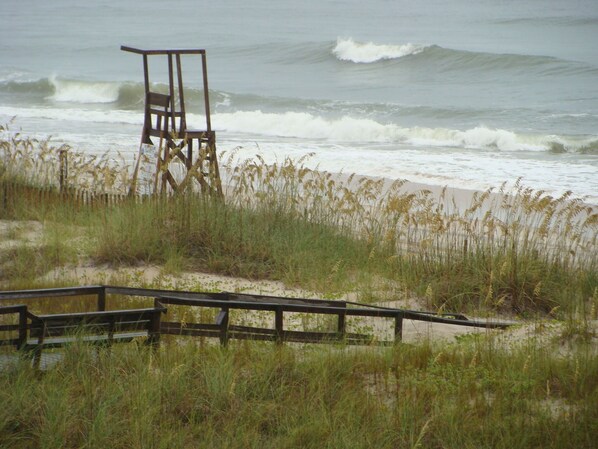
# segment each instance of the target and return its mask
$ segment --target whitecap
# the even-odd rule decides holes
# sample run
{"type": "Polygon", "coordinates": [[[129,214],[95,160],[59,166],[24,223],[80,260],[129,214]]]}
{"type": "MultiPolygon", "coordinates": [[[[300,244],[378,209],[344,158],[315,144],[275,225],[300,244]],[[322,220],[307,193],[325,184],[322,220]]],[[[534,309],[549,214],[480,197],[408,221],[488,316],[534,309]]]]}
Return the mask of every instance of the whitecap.
{"type": "MultiPolygon", "coordinates": [[[[303,112],[270,113],[255,110],[213,114],[212,122],[215,129],[228,132],[288,138],[312,139],[333,142],[350,142],[358,144],[370,142],[377,143],[397,143],[408,144],[419,147],[457,147],[495,151],[544,151],[549,149],[549,142],[554,140],[554,136],[525,135],[502,129],[494,129],[482,126],[464,130],[441,128],[413,127],[403,127],[394,123],[383,123],[370,119],[345,116],[335,119],[328,118],[303,112]]],[[[204,119],[200,116],[191,114],[188,119],[201,123],[204,119]]]]}
{"type": "Polygon", "coordinates": [[[376,44],[372,42],[365,43],[355,42],[352,38],[344,39],[338,38],[335,46],[332,51],[339,60],[357,63],[373,63],[381,60],[396,59],[406,56],[418,54],[423,51],[426,47],[425,45],[408,43],[400,45],[390,45],[376,44]]]}
{"type": "Polygon", "coordinates": [[[90,82],[67,80],[61,79],[55,76],[51,76],[50,81],[54,89],[54,94],[49,99],[58,102],[81,103],[112,103],[117,101],[119,97],[120,84],[116,83],[102,82],[90,82]]]}

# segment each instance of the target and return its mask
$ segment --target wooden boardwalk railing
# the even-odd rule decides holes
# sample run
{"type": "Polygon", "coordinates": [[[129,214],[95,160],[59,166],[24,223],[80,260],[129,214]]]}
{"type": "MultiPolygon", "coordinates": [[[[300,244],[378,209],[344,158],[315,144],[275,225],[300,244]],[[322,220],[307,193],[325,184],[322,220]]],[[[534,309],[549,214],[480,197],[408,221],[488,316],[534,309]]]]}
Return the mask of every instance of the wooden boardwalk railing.
{"type": "MultiPolygon", "coordinates": [[[[126,309],[132,297],[143,298],[163,304],[189,308],[190,310],[209,309],[218,311],[213,322],[191,322],[187,319],[176,321],[170,307],[160,325],[159,334],[165,335],[210,337],[219,339],[222,345],[227,345],[230,339],[248,339],[270,341],[280,344],[286,342],[319,343],[342,342],[346,344],[391,344],[402,341],[403,319],[411,320],[487,328],[507,328],[509,323],[473,321],[459,314],[439,315],[435,313],[382,307],[350,302],[242,294],[225,292],[221,293],[178,291],[97,285],[89,286],[0,292],[0,345],[10,345],[20,349],[26,343],[32,328],[27,302],[31,300],[43,300],[45,312],[52,309],[52,302],[71,297],[94,300],[93,310],[105,312],[108,297],[112,304],[116,299],[121,309],[126,309]],[[374,334],[347,332],[347,317],[362,317],[394,320],[394,337],[392,341],[378,340],[374,334]],[[285,314],[300,313],[312,316],[336,316],[335,331],[318,331],[292,330],[285,328],[285,314]],[[274,327],[268,328],[257,325],[238,325],[230,319],[233,310],[273,313],[274,327]],[[3,324],[1,318],[12,315],[19,318],[10,324],[3,324]],[[8,338],[2,336],[8,332],[8,338]]],[[[203,316],[199,313],[190,313],[194,317],[203,316]]]]}

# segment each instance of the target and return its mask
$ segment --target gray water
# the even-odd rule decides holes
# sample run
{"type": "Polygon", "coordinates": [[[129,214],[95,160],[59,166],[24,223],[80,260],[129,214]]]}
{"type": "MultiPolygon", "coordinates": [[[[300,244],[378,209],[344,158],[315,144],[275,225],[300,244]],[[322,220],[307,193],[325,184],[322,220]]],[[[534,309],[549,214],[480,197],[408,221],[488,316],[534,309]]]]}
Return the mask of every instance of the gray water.
{"type": "MultiPolygon", "coordinates": [[[[598,204],[598,44],[598,0],[442,1],[252,1],[79,1],[3,0],[0,6],[0,120],[5,122],[16,116],[12,129],[21,128],[26,135],[47,136],[86,152],[119,151],[132,156],[137,152],[143,105],[141,57],[118,50],[122,44],[144,48],[203,48],[207,49],[213,124],[218,133],[219,150],[237,149],[242,158],[259,153],[268,161],[314,153],[308,163],[324,170],[349,172],[469,188],[483,188],[522,178],[525,185],[557,194],[569,190],[598,204]]],[[[183,60],[191,121],[202,122],[199,61],[183,60]]],[[[165,83],[165,60],[151,65],[152,81],[165,83]]]]}

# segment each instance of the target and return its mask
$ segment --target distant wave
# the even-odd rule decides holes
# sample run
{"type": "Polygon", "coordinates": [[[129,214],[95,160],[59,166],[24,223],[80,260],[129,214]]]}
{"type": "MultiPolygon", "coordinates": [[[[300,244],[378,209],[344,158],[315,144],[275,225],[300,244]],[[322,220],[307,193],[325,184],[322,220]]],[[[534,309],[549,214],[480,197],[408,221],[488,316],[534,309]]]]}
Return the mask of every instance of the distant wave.
{"type": "Polygon", "coordinates": [[[41,95],[45,96],[53,94],[53,87],[49,79],[49,78],[25,80],[17,80],[9,75],[0,80],[0,91],[5,92],[22,94],[41,95]]]}
{"type": "Polygon", "coordinates": [[[526,76],[532,71],[541,76],[584,74],[598,75],[598,68],[585,63],[560,59],[555,57],[539,55],[509,54],[478,52],[447,48],[436,45],[426,45],[409,43],[400,45],[391,45],[357,42],[352,39],[342,39],[338,38],[332,50],[332,55],[338,60],[360,64],[370,64],[387,60],[402,61],[401,64],[408,64],[423,70],[433,69],[438,70],[475,71],[492,71],[501,70],[519,72],[525,71],[526,76]]]}
{"type": "Polygon", "coordinates": [[[494,23],[507,25],[518,24],[528,25],[532,24],[549,25],[579,26],[590,25],[598,25],[598,17],[586,16],[587,17],[560,15],[558,16],[536,17],[519,17],[503,19],[498,19],[493,21],[494,23]]]}
{"type": "Polygon", "coordinates": [[[352,39],[342,39],[338,38],[332,52],[339,60],[357,63],[371,63],[383,60],[396,59],[406,56],[420,53],[427,47],[423,45],[409,43],[401,45],[392,45],[376,44],[372,42],[364,43],[357,42],[352,39]]]}
{"type": "MultiPolygon", "coordinates": [[[[35,80],[18,81],[8,78],[0,81],[0,92],[16,93],[28,96],[35,96],[42,104],[48,102],[52,103],[77,104],[111,104],[115,107],[122,109],[137,109],[143,107],[145,91],[143,84],[138,82],[92,81],[67,79],[54,75],[49,77],[35,80]]],[[[230,94],[224,92],[210,91],[210,95],[215,106],[226,106],[230,104],[230,94]]],[[[190,88],[186,88],[186,101],[192,104],[203,104],[203,91],[190,88]]],[[[159,92],[167,92],[167,86],[159,84],[151,87],[159,92]]]]}
{"type": "Polygon", "coordinates": [[[38,96],[42,99],[63,103],[93,104],[112,103],[135,103],[143,101],[143,89],[142,84],[94,81],[89,81],[66,79],[54,75],[49,77],[35,80],[17,81],[10,79],[0,81],[0,91],[38,96]]]}
{"type": "Polygon", "coordinates": [[[589,74],[598,75],[598,68],[585,63],[565,60],[549,56],[500,53],[477,52],[462,50],[449,49],[434,45],[427,48],[418,58],[417,63],[433,65],[436,69],[466,71],[470,72],[477,71],[494,71],[498,70],[519,73],[523,73],[527,76],[533,73],[543,76],[558,75],[589,74]]]}
{"type": "Polygon", "coordinates": [[[102,82],[90,82],[66,80],[61,79],[53,75],[49,80],[54,89],[54,93],[51,97],[51,99],[58,102],[79,103],[85,103],[89,104],[96,103],[113,103],[119,100],[120,83],[102,82]]]}

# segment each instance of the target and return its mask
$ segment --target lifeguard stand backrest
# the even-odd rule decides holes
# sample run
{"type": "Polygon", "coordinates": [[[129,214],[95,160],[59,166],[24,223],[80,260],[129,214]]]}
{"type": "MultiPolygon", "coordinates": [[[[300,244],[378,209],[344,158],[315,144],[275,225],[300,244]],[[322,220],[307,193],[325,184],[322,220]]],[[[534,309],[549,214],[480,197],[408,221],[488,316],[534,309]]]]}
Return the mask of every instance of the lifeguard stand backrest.
{"type": "Polygon", "coordinates": [[[171,96],[153,92],[146,93],[146,105],[144,121],[143,138],[143,143],[151,143],[151,137],[166,138],[172,127],[171,124],[172,117],[171,104],[171,96]]]}

